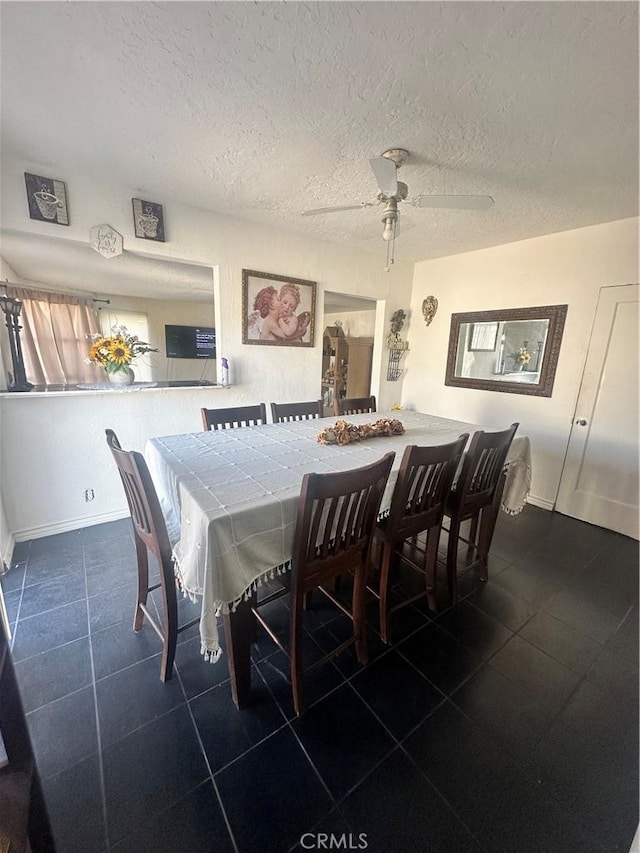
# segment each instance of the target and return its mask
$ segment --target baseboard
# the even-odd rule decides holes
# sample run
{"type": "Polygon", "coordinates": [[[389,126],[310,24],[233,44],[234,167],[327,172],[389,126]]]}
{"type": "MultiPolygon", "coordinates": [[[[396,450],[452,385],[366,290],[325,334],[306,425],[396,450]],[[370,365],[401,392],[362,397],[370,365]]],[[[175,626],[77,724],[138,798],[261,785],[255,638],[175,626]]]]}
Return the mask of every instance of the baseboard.
{"type": "MultiPolygon", "coordinates": [[[[0,560],[10,569],[12,556],[16,541],[13,534],[8,534],[7,540],[4,544],[3,552],[0,555],[0,560]]],[[[0,574],[2,574],[2,566],[0,566],[0,574]]]]}
{"type": "Polygon", "coordinates": [[[128,510],[119,510],[88,517],[82,517],[52,524],[29,528],[14,532],[13,537],[16,543],[32,539],[37,539],[47,536],[118,520],[129,517],[128,510]]]}
{"type": "Polygon", "coordinates": [[[548,511],[553,511],[555,506],[555,502],[529,495],[527,499],[527,503],[548,511]]]}

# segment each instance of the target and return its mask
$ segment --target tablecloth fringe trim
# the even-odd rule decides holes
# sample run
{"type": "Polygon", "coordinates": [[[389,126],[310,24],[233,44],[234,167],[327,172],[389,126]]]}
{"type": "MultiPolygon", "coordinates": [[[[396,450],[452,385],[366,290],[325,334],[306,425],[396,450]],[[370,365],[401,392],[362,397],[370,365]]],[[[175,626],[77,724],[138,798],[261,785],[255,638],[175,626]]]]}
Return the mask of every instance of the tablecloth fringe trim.
{"type": "Polygon", "coordinates": [[[173,557],[174,571],[174,575],[177,587],[184,598],[188,598],[193,603],[197,603],[199,594],[186,588],[184,584],[180,570],[179,564],[175,557],[173,557]]]}
{"type": "Polygon", "coordinates": [[[279,566],[267,570],[251,583],[251,585],[236,599],[228,605],[229,612],[235,612],[237,608],[241,603],[249,600],[262,584],[268,581],[273,580],[277,577],[286,574],[289,570],[292,562],[289,560],[279,566]]]}
{"type": "Polygon", "coordinates": [[[204,642],[201,642],[201,653],[204,659],[204,661],[213,664],[217,663],[223,653],[222,648],[212,649],[208,648],[204,642]]]}
{"type": "Polygon", "coordinates": [[[525,507],[526,503],[523,506],[517,509],[511,509],[507,507],[503,504],[501,504],[501,508],[507,515],[514,516],[521,514],[525,507]]]}
{"type": "MultiPolygon", "coordinates": [[[[248,589],[231,603],[216,602],[216,612],[235,612],[240,603],[248,601],[255,592],[265,583],[287,573],[292,565],[290,560],[277,567],[267,570],[254,581],[248,589]]],[[[217,663],[223,654],[223,650],[219,647],[214,649],[202,641],[200,651],[205,661],[213,664],[217,663]]],[[[198,595],[184,587],[177,562],[174,562],[176,581],[184,597],[195,603],[198,599],[198,595]]]]}

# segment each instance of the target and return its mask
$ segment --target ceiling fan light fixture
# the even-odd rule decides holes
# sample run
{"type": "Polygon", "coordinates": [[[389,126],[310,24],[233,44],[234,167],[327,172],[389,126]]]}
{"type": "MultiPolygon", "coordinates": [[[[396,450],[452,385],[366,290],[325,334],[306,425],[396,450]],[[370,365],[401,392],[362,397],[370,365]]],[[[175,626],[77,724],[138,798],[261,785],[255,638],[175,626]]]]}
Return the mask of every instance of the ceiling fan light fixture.
{"type": "Polygon", "coordinates": [[[397,214],[396,216],[389,216],[382,220],[384,225],[382,236],[384,241],[390,241],[394,240],[395,236],[395,227],[397,218],[397,214]]]}

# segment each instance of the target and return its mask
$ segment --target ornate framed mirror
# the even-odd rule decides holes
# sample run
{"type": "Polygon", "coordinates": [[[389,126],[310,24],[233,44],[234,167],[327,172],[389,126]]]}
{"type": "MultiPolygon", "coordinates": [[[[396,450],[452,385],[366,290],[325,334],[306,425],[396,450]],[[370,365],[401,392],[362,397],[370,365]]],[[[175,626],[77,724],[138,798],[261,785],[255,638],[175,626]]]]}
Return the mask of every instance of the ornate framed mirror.
{"type": "Polygon", "coordinates": [[[551,396],[568,305],[547,306],[452,314],[445,383],[450,386],[547,397],[551,396]]]}

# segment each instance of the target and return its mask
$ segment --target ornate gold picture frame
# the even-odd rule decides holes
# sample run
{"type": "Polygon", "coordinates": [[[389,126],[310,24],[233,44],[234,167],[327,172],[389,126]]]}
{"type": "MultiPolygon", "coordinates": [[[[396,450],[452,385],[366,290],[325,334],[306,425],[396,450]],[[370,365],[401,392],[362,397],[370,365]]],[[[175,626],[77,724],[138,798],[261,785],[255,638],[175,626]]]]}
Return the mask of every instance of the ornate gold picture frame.
{"type": "Polygon", "coordinates": [[[316,316],[316,282],[256,271],[242,269],[242,286],[243,314],[242,343],[247,344],[306,347],[313,347],[316,316]]]}

